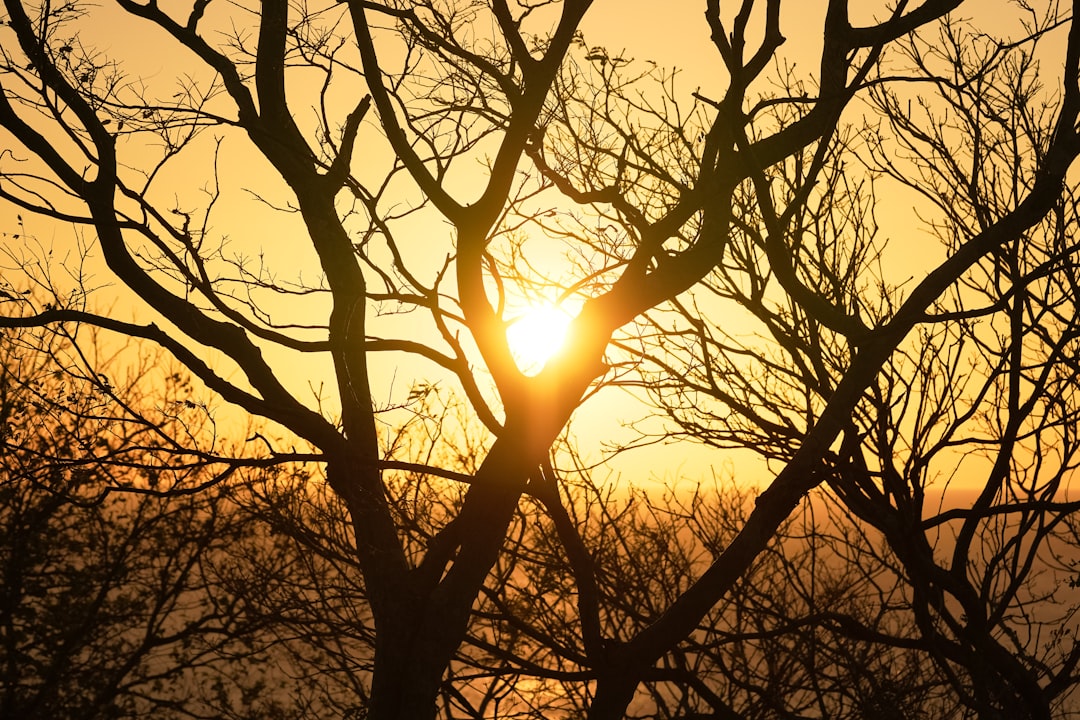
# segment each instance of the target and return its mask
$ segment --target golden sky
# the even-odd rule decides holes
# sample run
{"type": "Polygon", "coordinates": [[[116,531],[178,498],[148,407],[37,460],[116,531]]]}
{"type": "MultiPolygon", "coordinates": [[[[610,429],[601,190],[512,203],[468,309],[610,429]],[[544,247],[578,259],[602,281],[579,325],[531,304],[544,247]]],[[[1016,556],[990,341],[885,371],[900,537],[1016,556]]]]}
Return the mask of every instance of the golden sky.
{"type": "MultiPolygon", "coordinates": [[[[598,0],[582,25],[586,43],[643,62],[651,61],[661,68],[680,68],[679,86],[684,97],[699,87],[705,96],[723,89],[722,65],[710,45],[702,0],[669,0],[661,4],[647,0],[598,0]]],[[[285,204],[289,198],[282,188],[262,183],[268,166],[237,145],[226,143],[221,146],[220,183],[229,192],[214,215],[213,232],[228,239],[229,250],[250,259],[264,253],[284,277],[316,281],[318,270],[297,219],[267,211],[264,203],[285,204]]],[[[182,53],[162,52],[171,44],[144,22],[127,17],[107,1],[92,9],[95,19],[83,41],[124,58],[129,75],[157,83],[183,73],[190,60],[182,53]]],[[[682,443],[675,449],[661,445],[638,451],[613,465],[613,473],[625,473],[633,482],[647,482],[654,473],[669,483],[674,473],[690,479],[705,477],[715,468],[735,468],[731,454],[682,443]]],[[[606,390],[586,404],[573,423],[589,455],[599,454],[603,444],[628,435],[620,426],[641,416],[641,405],[621,391],[606,390]]],[[[917,278],[938,259],[935,241],[924,231],[911,227],[912,194],[897,192],[881,203],[877,217],[885,234],[905,235],[904,251],[892,271],[917,278]],[[911,253],[913,235],[924,251],[911,253]]],[[[816,72],[814,61],[820,43],[823,2],[789,2],[784,5],[781,28],[788,40],[782,51],[783,61],[795,64],[808,78],[816,72]]],[[[375,359],[375,400],[389,404],[406,392],[412,378],[440,376],[428,362],[389,356],[375,359]]],[[[328,362],[284,350],[272,356],[299,395],[313,397],[312,389],[328,381],[328,362]]],[[[426,239],[415,259],[428,264],[425,273],[433,274],[453,245],[448,226],[440,220],[409,219],[407,231],[426,239]]],[[[200,165],[179,165],[171,170],[178,209],[195,209],[206,199],[207,171],[204,153],[200,165]]],[[[40,241],[68,251],[74,234],[69,228],[32,219],[23,213],[27,228],[19,230],[11,207],[0,206],[0,232],[35,235],[40,241]]],[[[396,316],[378,325],[410,337],[431,331],[429,323],[396,316]]],[[[299,301],[278,311],[299,321],[308,308],[318,309],[318,302],[299,301]]],[[[887,2],[858,4],[865,20],[883,12],[887,2]]],[[[373,167],[387,162],[386,156],[367,158],[373,167]]],[[[134,300],[120,292],[116,296],[122,306],[134,300]]],[[[1000,2],[994,0],[979,7],[982,12],[1000,2]]],[[[201,140],[209,151],[212,138],[201,140]]]]}

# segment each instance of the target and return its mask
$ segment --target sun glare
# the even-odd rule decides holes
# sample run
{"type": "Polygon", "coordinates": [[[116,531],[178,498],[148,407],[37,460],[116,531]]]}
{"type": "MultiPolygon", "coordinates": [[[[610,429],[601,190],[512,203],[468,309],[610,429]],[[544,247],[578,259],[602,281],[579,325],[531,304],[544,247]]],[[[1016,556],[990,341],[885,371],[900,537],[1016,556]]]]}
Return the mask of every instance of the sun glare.
{"type": "Polygon", "coordinates": [[[544,363],[562,347],[571,318],[567,313],[552,305],[539,305],[527,309],[507,327],[507,338],[514,358],[522,372],[532,375],[542,369],[544,363]]]}

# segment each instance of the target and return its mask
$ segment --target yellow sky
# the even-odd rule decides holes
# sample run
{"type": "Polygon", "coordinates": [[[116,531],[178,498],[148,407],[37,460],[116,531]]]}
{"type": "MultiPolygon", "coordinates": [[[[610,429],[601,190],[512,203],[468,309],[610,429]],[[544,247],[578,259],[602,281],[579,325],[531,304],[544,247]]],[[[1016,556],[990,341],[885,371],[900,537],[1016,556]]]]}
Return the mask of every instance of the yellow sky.
{"type": "MultiPolygon", "coordinates": [[[[661,4],[646,0],[599,0],[582,25],[587,43],[643,61],[650,60],[664,68],[681,67],[680,84],[685,94],[699,87],[708,95],[710,87],[722,88],[723,73],[703,20],[704,3],[699,0],[669,0],[661,4]]],[[[235,188],[243,187],[267,194],[269,201],[285,200],[259,184],[267,166],[226,143],[221,150],[221,185],[232,189],[228,202],[216,215],[215,232],[230,236],[230,250],[252,257],[262,251],[275,258],[279,271],[312,277],[317,271],[299,223],[265,211],[260,202],[235,188]]],[[[169,77],[185,65],[183,59],[161,52],[168,44],[144,23],[123,17],[107,1],[93,11],[103,13],[88,41],[129,56],[129,73],[156,80],[169,77]]],[[[682,443],[636,451],[613,465],[613,471],[634,482],[646,482],[653,476],[670,483],[675,473],[687,479],[706,477],[713,468],[733,468],[732,454],[682,443]]],[[[617,390],[606,390],[586,404],[573,423],[591,458],[600,454],[605,443],[632,435],[620,426],[642,416],[638,401],[617,390]]],[[[788,40],[782,55],[812,74],[817,70],[813,63],[819,44],[823,3],[788,3],[784,7],[782,29],[788,40]]],[[[428,362],[381,356],[373,362],[378,376],[374,395],[378,403],[389,403],[408,390],[411,378],[440,376],[428,362]]],[[[310,397],[310,387],[326,382],[328,362],[286,351],[271,356],[301,397],[310,397]]],[[[907,236],[910,250],[912,196],[898,193],[879,209],[878,218],[886,235],[897,233],[907,236]]],[[[453,242],[445,223],[416,220],[412,232],[429,236],[439,251],[434,253],[425,245],[422,253],[432,275],[453,242]]],[[[63,246],[70,230],[27,218],[27,229],[42,239],[63,246]]],[[[901,257],[910,267],[893,268],[917,278],[937,260],[936,254],[906,252],[901,257]]],[[[204,168],[191,172],[199,181],[181,188],[177,196],[180,207],[196,207],[207,175],[204,168]]],[[[431,331],[427,323],[395,317],[383,325],[410,337],[431,331]]],[[[0,206],[0,231],[13,232],[12,209],[0,206]]],[[[886,2],[859,5],[868,16],[882,12],[886,2]]],[[[294,316],[303,314],[303,301],[287,309],[294,316]]],[[[928,249],[935,244],[920,230],[915,231],[928,249]]],[[[748,475],[764,478],[768,475],[758,467],[748,475]]],[[[747,467],[744,460],[737,461],[741,470],[747,467]]]]}

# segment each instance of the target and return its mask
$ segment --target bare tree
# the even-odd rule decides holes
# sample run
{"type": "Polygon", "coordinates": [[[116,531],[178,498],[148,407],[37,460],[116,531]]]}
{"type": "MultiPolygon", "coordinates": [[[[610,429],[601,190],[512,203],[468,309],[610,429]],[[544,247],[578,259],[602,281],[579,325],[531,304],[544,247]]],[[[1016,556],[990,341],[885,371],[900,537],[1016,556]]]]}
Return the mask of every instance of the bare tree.
{"type": "MultiPolygon", "coordinates": [[[[860,526],[865,537],[832,542],[868,573],[894,578],[894,588],[871,602],[879,608],[902,607],[911,614],[902,634],[882,643],[920,648],[963,707],[981,717],[1052,717],[1073,704],[1077,645],[1071,628],[1077,605],[1071,590],[1076,552],[1073,515],[1079,507],[1068,489],[1076,455],[1075,354],[1075,197],[1068,187],[1041,221],[999,244],[960,274],[924,311],[915,333],[894,350],[846,421],[838,442],[821,460],[836,507],[834,523],[860,526]]],[[[871,90],[872,122],[864,149],[824,160],[818,198],[799,209],[786,229],[787,264],[818,296],[878,324],[895,322],[919,291],[904,292],[905,277],[889,273],[896,241],[879,239],[875,192],[898,183],[926,199],[927,226],[942,245],[947,264],[964,253],[970,240],[999,228],[1038,181],[1040,163],[1058,131],[1055,100],[1044,95],[1038,60],[1055,18],[1030,10],[1028,32],[1021,40],[992,38],[958,22],[903,42],[900,56],[925,74],[919,94],[878,84],[871,90]],[[852,182],[844,164],[868,164],[865,180],[852,182]]],[[[759,336],[735,335],[684,300],[674,322],[658,315],[645,384],[686,433],[718,446],[749,449],[771,461],[790,462],[803,446],[802,422],[841,388],[865,346],[837,336],[828,319],[793,295],[769,296],[770,283],[783,284],[766,216],[747,223],[732,264],[702,285],[704,291],[747,310],[762,330],[759,336]],[[748,358],[774,369],[768,385],[745,371],[748,358]],[[744,282],[758,268],[756,285],[744,282]]]]}
{"type": "MultiPolygon", "coordinates": [[[[144,317],[94,311],[81,293],[64,292],[47,259],[15,251],[23,276],[5,281],[5,328],[78,324],[160,344],[224,406],[282,429],[255,437],[232,456],[196,437],[177,438],[176,454],[220,469],[309,459],[347,510],[350,534],[373,630],[370,718],[425,717],[454,712],[455,663],[487,601],[485,582],[511,586],[504,566],[529,549],[514,532],[527,502],[550,519],[568,563],[545,582],[561,583],[575,598],[573,680],[590,718],[621,717],[670,652],[736,589],[809,490],[861,467],[878,494],[888,457],[853,419],[866,417],[903,353],[902,343],[977,266],[1023,240],[1063,203],[1063,184],[1078,150],[1080,38],[1065,7],[996,47],[1003,58],[1048,34],[1058,38],[1057,75],[1043,114],[985,114],[976,126],[952,125],[937,141],[924,123],[903,127],[903,97],[915,80],[966,95],[993,82],[996,56],[943,74],[903,47],[918,47],[918,31],[939,26],[960,0],[934,0],[851,16],[846,1],[825,2],[821,23],[804,31],[823,42],[812,73],[767,82],[783,42],[781,2],[743,3],[733,13],[707,1],[704,15],[720,70],[712,88],[688,96],[666,77],[635,73],[627,59],[585,43],[580,27],[592,4],[584,0],[532,3],[350,2],[316,5],[270,0],[255,8],[198,2],[183,11],[126,0],[102,8],[6,0],[0,121],[12,150],[2,153],[0,196],[22,213],[72,224],[93,242],[111,277],[139,299],[144,317]],[[597,589],[609,548],[589,541],[588,524],[576,516],[549,454],[573,413],[603,384],[631,377],[636,339],[664,376],[681,370],[677,351],[656,351],[634,328],[634,320],[658,322],[666,338],[692,338],[706,353],[695,389],[714,394],[727,409],[691,431],[717,444],[750,446],[773,462],[774,474],[741,524],[710,551],[670,593],[611,611],[597,589]],[[863,98],[904,137],[949,148],[968,142],[982,152],[986,127],[1011,126],[1030,142],[1017,145],[1015,182],[979,173],[972,191],[993,180],[1009,191],[973,225],[948,220],[949,253],[908,286],[875,293],[871,245],[845,243],[858,229],[863,196],[851,190],[845,148],[873,143],[879,128],[858,123],[863,98]],[[580,303],[564,350],[531,376],[516,366],[505,332],[522,297],[546,287],[580,303]],[[419,446],[396,442],[392,431],[430,393],[434,374],[469,402],[468,426],[486,428],[482,456],[446,454],[441,433],[419,446]],[[95,15],[108,10],[171,49],[182,72],[133,78],[92,44],[95,15]],[[780,349],[764,353],[714,339],[708,319],[725,307],[691,302],[709,293],[738,298],[768,329],[780,349]],[[232,252],[223,232],[229,204],[272,217],[231,223],[254,246],[232,252]],[[403,397],[388,390],[380,370],[388,353],[404,373],[426,361],[403,397]],[[327,367],[331,391],[313,396],[288,370],[299,356],[307,378],[327,367]],[[34,281],[54,293],[46,306],[23,294],[34,281]],[[683,328],[662,325],[670,312],[690,320],[683,328]],[[442,501],[417,488],[447,485],[442,501]],[[234,180],[239,161],[255,171],[234,180]],[[245,186],[258,205],[241,205],[245,186]],[[822,229],[831,245],[809,241],[822,229]]],[[[490,690],[480,715],[498,712],[499,690],[490,690]]],[[[950,159],[926,153],[934,168],[950,159]]],[[[512,639],[491,637],[495,650],[512,639]]]]}
{"type": "MultiPolygon", "coordinates": [[[[170,472],[132,459],[140,447],[145,457],[153,451],[144,426],[123,420],[115,414],[115,394],[131,389],[119,381],[104,394],[95,383],[48,362],[49,355],[33,353],[23,340],[4,347],[0,376],[0,419],[4,451],[0,457],[0,569],[3,579],[0,626],[0,716],[14,718],[188,717],[205,713],[259,716],[283,704],[281,695],[263,696],[269,666],[243,673],[224,668],[247,664],[266,645],[235,599],[223,590],[216,566],[252,533],[251,523],[241,523],[221,484],[213,484],[201,493],[172,498],[152,491],[155,475],[170,472]],[[124,488],[143,487],[138,495],[115,492],[124,488]]],[[[179,417],[159,428],[177,438],[187,431],[179,417]]],[[[53,359],[63,354],[59,340],[48,346],[53,359]]]]}

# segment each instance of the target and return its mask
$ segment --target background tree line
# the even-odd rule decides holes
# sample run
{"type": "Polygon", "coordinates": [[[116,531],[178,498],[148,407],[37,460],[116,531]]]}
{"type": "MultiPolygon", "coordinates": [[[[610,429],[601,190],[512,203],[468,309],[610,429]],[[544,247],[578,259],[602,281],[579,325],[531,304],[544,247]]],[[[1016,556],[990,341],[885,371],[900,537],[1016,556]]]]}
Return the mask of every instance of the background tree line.
{"type": "Polygon", "coordinates": [[[1066,717],[1076,712],[1076,505],[1068,492],[1076,446],[1076,211],[1072,166],[1080,145],[1080,37],[1073,4],[923,2],[868,9],[833,0],[802,16],[778,2],[703,5],[711,46],[706,84],[692,92],[665,70],[587,42],[581,25],[602,8],[589,2],[426,2],[160,6],[123,0],[104,6],[6,1],[0,59],[0,194],[9,209],[3,303],[3,709],[5,717],[507,717],[1066,717]],[[702,443],[735,469],[693,489],[612,484],[605,467],[658,442],[702,443]],[[574,313],[566,347],[532,375],[519,369],[505,332],[529,301],[558,301],[574,313]],[[597,460],[574,433],[574,420],[621,389],[644,399],[650,413],[629,431],[604,426],[607,455],[597,460]],[[147,32],[163,71],[141,71],[137,43],[110,50],[103,18],[147,32]],[[815,61],[787,62],[786,36],[817,48],[815,61]],[[60,253],[39,239],[57,225],[78,242],[60,253]],[[950,482],[974,488],[967,502],[949,504],[950,482]],[[887,212],[908,196],[920,218],[887,212]]]}

